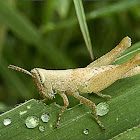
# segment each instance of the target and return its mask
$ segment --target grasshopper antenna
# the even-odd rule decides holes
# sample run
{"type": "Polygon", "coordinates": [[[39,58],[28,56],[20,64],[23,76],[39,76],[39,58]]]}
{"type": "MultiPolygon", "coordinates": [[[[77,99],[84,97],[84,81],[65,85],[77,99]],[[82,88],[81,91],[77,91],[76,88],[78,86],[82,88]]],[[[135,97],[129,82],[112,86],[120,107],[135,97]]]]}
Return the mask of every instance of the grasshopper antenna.
{"type": "Polygon", "coordinates": [[[22,72],[31,76],[34,77],[30,72],[24,69],[17,66],[11,65],[9,65],[8,68],[22,72]]]}

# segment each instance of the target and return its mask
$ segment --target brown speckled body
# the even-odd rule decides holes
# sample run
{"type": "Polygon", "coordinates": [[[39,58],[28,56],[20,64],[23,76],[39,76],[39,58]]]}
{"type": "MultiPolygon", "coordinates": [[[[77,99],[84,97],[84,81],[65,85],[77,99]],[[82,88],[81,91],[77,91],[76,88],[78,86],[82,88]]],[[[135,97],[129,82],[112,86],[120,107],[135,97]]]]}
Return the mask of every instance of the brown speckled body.
{"type": "MultiPolygon", "coordinates": [[[[91,81],[91,79],[96,78],[101,73],[113,68],[117,67],[116,66],[111,65],[109,66],[103,67],[105,66],[89,69],[91,68],[80,68],[76,69],[60,70],[47,70],[39,68],[36,68],[30,71],[35,76],[34,81],[41,95],[45,96],[43,97],[54,98],[55,94],[56,93],[60,93],[58,94],[64,93],[68,95],[70,95],[73,93],[77,92],[80,94],[90,93],[94,92],[89,90],[89,86],[91,81]],[[38,82],[39,81],[41,82],[38,82]]],[[[99,86],[95,87],[94,91],[99,91],[100,88],[99,86]]]]}

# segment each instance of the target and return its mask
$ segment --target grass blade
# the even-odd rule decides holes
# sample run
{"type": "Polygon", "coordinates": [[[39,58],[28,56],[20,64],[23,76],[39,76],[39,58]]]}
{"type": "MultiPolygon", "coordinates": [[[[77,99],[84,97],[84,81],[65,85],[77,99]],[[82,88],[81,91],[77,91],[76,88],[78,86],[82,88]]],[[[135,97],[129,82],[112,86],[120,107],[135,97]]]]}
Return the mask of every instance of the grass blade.
{"type": "Polygon", "coordinates": [[[74,2],[76,12],[77,16],[80,26],[82,32],[85,42],[86,45],[90,54],[92,61],[93,59],[93,55],[91,42],[88,29],[86,21],[86,19],[84,11],[83,5],[81,0],[73,0],[74,2]]]}

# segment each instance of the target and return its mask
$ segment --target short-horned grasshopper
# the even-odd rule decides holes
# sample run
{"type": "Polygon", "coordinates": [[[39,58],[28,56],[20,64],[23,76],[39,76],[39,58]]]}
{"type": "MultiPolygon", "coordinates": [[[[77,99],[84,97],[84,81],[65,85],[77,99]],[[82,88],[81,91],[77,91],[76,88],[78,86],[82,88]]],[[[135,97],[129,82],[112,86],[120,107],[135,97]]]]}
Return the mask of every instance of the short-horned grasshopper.
{"type": "Polygon", "coordinates": [[[140,52],[127,62],[123,64],[119,65],[111,65],[119,55],[123,52],[129,47],[131,46],[131,40],[129,37],[125,37],[115,48],[108,53],[88,65],[87,67],[83,68],[72,69],[64,70],[47,70],[39,68],[35,68],[31,70],[31,72],[13,65],[9,65],[8,69],[9,68],[23,72],[30,75],[32,77],[35,84],[40,94],[46,99],[52,99],[55,97],[55,93],[57,93],[62,97],[64,102],[64,106],[61,111],[58,117],[57,126],[58,128],[60,120],[63,113],[66,109],[69,104],[68,98],[67,97],[68,95],[73,96],[91,107],[94,111],[95,118],[97,122],[101,127],[102,129],[106,129],[105,128],[101,123],[98,118],[97,112],[96,111],[96,107],[95,103],[94,103],[88,99],[80,95],[87,93],[95,93],[100,96],[103,97],[107,97],[111,98],[111,96],[109,95],[104,95],[99,92],[101,91],[109,86],[117,80],[123,78],[129,77],[138,74],[140,74],[140,66],[138,66],[140,63],[140,52]]]}

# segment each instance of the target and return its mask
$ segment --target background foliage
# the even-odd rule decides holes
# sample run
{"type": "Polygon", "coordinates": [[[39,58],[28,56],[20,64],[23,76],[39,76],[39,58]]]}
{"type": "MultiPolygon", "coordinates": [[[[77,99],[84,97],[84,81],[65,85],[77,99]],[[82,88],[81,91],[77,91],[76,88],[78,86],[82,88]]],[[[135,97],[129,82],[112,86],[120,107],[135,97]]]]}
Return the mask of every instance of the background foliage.
{"type": "MultiPolygon", "coordinates": [[[[71,68],[84,67],[91,62],[90,56],[85,44],[78,22],[73,1],[57,0],[52,0],[39,2],[29,1],[12,1],[0,1],[0,109],[1,113],[6,111],[18,104],[32,98],[41,99],[41,98],[38,94],[30,77],[22,73],[11,70],[6,67],[10,64],[13,64],[24,68],[30,70],[36,67],[39,67],[47,69],[67,69],[71,68]]],[[[83,1],[83,3],[91,40],[93,53],[95,60],[116,46],[123,37],[127,36],[131,37],[134,44],[140,40],[140,2],[136,0],[131,1],[127,0],[122,1],[83,1]]],[[[69,96],[70,104],[71,108],[80,102],[69,96]]],[[[62,106],[63,104],[62,100],[58,95],[55,100],[46,102],[49,104],[54,101],[62,106]]],[[[107,91],[113,91],[112,89],[107,91]]]]}

